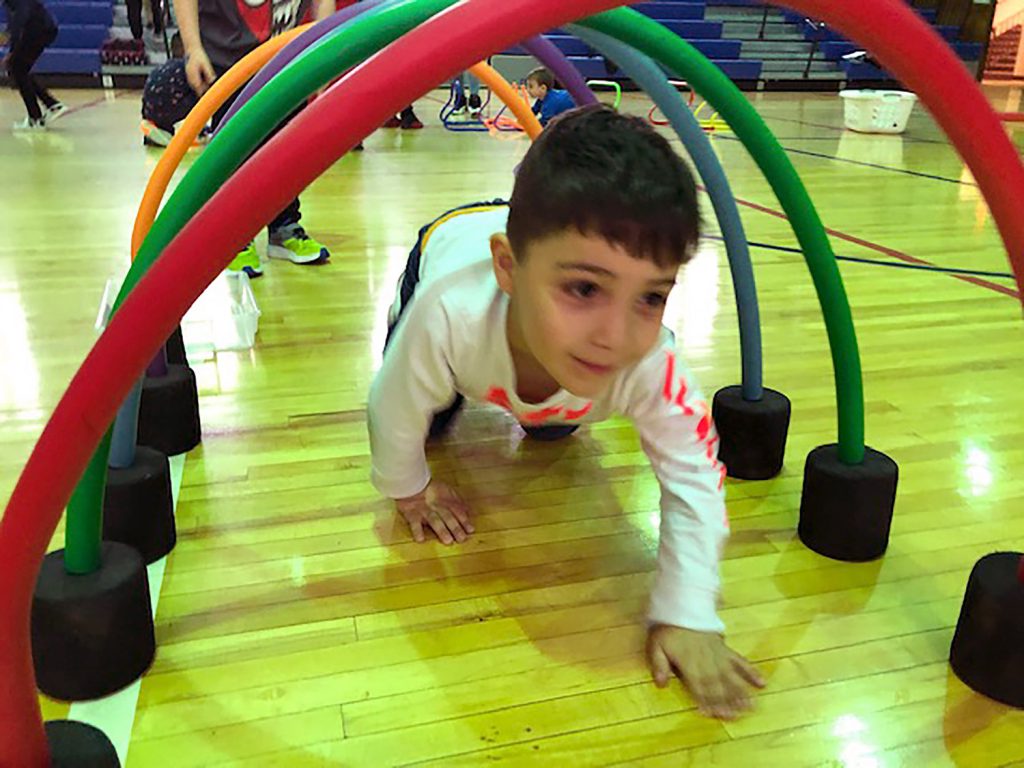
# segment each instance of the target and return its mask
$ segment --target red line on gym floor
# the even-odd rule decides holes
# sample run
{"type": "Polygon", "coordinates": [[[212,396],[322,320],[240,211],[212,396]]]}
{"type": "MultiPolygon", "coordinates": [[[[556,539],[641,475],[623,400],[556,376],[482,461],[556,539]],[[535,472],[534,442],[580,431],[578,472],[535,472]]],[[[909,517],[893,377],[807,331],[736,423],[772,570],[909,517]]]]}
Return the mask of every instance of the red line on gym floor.
{"type": "MultiPolygon", "coordinates": [[[[106,102],[108,100],[106,96],[103,96],[88,102],[69,108],[65,114],[72,114],[76,112],[82,111],[106,102]]],[[[119,94],[115,93],[113,98],[117,98],[119,94]]]]}
{"type": "MultiPolygon", "coordinates": [[[[825,231],[832,236],[908,263],[927,266],[937,266],[928,261],[905,253],[825,226],[825,231]]],[[[966,275],[949,274],[953,278],[1020,300],[1020,294],[1014,289],[977,277],[966,275]]],[[[756,203],[736,198],[738,204],[781,219],[788,220],[787,216],[782,212],[756,203]]]]}

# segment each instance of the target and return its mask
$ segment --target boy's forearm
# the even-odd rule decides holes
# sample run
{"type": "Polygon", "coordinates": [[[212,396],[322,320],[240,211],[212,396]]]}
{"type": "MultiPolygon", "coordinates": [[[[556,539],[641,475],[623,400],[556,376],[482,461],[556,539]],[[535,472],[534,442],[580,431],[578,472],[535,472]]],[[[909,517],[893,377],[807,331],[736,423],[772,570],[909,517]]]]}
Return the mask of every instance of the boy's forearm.
{"type": "MultiPolygon", "coordinates": [[[[724,528],[719,530],[688,515],[679,501],[670,497],[662,500],[658,565],[658,570],[651,596],[649,618],[653,623],[671,625],[704,632],[723,632],[724,626],[716,611],[720,586],[718,563],[725,536],[724,528]]],[[[724,517],[724,507],[716,513],[716,517],[724,517]]]]}
{"type": "Polygon", "coordinates": [[[409,392],[402,384],[404,377],[389,376],[390,371],[386,361],[371,387],[367,407],[367,421],[371,453],[371,482],[382,495],[395,499],[406,498],[421,492],[431,480],[425,454],[426,426],[429,416],[414,407],[416,392],[409,392]]]}
{"type": "Polygon", "coordinates": [[[198,0],[174,0],[174,9],[184,50],[186,56],[203,49],[199,28],[198,0]]]}

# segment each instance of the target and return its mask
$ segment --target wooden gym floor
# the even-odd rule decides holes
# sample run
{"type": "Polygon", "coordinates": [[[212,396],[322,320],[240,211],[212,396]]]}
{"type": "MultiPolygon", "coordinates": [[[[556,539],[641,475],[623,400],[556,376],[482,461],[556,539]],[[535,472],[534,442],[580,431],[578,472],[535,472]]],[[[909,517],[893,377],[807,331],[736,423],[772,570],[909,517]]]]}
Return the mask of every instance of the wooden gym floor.
{"type": "MultiPolygon", "coordinates": [[[[1024,766],[1024,715],[973,694],[952,675],[945,660],[969,569],[987,551],[1022,548],[1024,537],[1023,420],[1024,324],[1013,281],[846,262],[840,265],[856,320],[864,371],[868,443],[896,459],[902,471],[891,543],[885,558],[865,565],[831,562],[805,549],[794,535],[804,460],[810,448],[835,439],[834,386],[822,319],[806,268],[799,254],[755,248],[768,385],[791,396],[794,410],[785,470],[771,482],[728,482],[733,534],[723,562],[723,612],[732,645],[758,663],[770,682],[754,713],[731,724],[702,719],[678,684],[662,692],[652,685],[642,659],[644,607],[655,559],[658,490],[631,429],[620,421],[602,424],[558,444],[527,444],[503,413],[472,406],[431,458],[438,475],[455,482],[477,511],[477,535],[464,546],[416,545],[369,483],[364,406],[383,337],[383,313],[418,227],[446,208],[507,193],[525,142],[446,132],[437,125],[438,91],[418,106],[429,128],[417,133],[378,131],[363,152],[343,158],[303,196],[304,224],[334,251],[330,265],[307,269],[275,261],[253,287],[263,314],[256,349],[198,362],[205,441],[187,457],[178,505],[179,543],[166,564],[157,614],[158,658],[141,685],[128,754],[128,766],[645,765],[1024,766]]],[[[93,323],[105,280],[124,269],[134,212],[158,154],[141,146],[138,92],[60,92],[75,110],[46,135],[14,136],[5,127],[23,115],[15,93],[0,96],[3,205],[0,216],[0,498],[6,500],[39,430],[95,337],[93,323]]],[[[841,255],[1006,273],[1010,269],[985,205],[958,157],[920,106],[902,138],[845,133],[836,94],[751,95],[803,178],[841,255]]],[[[676,289],[672,318],[706,393],[739,381],[739,350],[730,280],[720,245],[711,239],[676,289]]],[[[794,239],[768,186],[739,142],[723,136],[715,140],[753,241],[792,247],[794,239]]],[[[47,717],[67,716],[68,705],[44,701],[47,717]]],[[[625,107],[645,115],[649,102],[634,95],[625,107]]],[[[1009,108],[1020,95],[1001,90],[992,97],[1009,108]]]]}

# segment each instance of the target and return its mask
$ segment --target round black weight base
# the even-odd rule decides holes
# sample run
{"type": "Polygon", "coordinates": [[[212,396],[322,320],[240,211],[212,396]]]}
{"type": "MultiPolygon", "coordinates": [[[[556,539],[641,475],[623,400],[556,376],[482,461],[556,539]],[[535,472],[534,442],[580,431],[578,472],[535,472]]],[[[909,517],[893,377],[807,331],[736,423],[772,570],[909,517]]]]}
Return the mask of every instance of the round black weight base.
{"type": "Polygon", "coordinates": [[[1018,577],[1018,570],[1023,554],[1018,552],[1000,552],[987,554],[976,563],[969,578],[950,653],[950,663],[957,676],[972,689],[990,698],[1018,708],[1024,708],[1024,585],[1018,577]]]}
{"type": "Polygon", "coordinates": [[[880,452],[866,448],[863,462],[856,465],[843,464],[839,459],[837,444],[816,447],[808,456],[805,467],[798,531],[799,536],[806,546],[824,556],[843,561],[867,561],[881,556],[887,548],[898,479],[898,467],[894,461],[880,452]]]}
{"type": "Polygon", "coordinates": [[[167,363],[174,365],[188,365],[181,327],[179,324],[168,340],[165,346],[167,363]]]}
{"type": "Polygon", "coordinates": [[[189,367],[182,365],[169,365],[167,375],[158,377],[145,376],[139,412],[138,431],[138,443],[155,448],[169,456],[187,452],[199,444],[201,433],[197,386],[194,373],[189,367]]]}
{"type": "Polygon", "coordinates": [[[720,437],[718,456],[726,467],[730,477],[751,480],[769,479],[777,475],[782,469],[791,410],[790,400],[781,393],[767,388],[763,390],[763,398],[757,402],[743,399],[741,386],[730,386],[720,390],[714,395],[712,415],[720,437]]]}
{"type": "Polygon", "coordinates": [[[44,725],[50,751],[52,768],[120,768],[120,763],[115,749],[105,734],[97,728],[82,722],[63,720],[47,721],[44,725]]]}
{"type": "Polygon", "coordinates": [[[166,455],[154,449],[138,445],[134,463],[130,468],[108,468],[103,520],[103,539],[120,542],[137,549],[147,565],[171,552],[176,542],[176,533],[169,465],[166,455]]]}
{"type": "Polygon", "coordinates": [[[34,665],[38,688],[50,697],[67,701],[90,700],[113,693],[139,678],[151,664],[155,653],[155,641],[147,574],[139,553],[129,546],[114,542],[102,542],[102,567],[90,575],[72,575],[65,572],[62,549],[44,557],[33,597],[31,623],[31,636],[34,665]]]}

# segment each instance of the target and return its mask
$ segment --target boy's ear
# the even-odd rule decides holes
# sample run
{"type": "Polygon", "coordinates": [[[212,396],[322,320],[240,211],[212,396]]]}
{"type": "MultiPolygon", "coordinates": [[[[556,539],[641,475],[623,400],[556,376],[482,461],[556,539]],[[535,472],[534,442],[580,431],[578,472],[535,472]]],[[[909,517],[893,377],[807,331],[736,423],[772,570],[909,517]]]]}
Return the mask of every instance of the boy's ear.
{"type": "Polygon", "coordinates": [[[513,294],[514,275],[518,265],[509,240],[505,233],[496,233],[491,236],[490,241],[493,268],[498,284],[502,291],[509,295],[513,294]]]}

